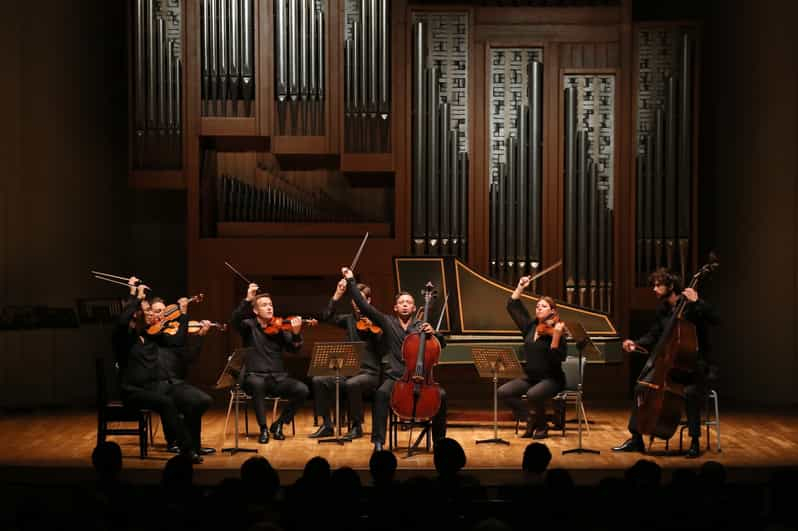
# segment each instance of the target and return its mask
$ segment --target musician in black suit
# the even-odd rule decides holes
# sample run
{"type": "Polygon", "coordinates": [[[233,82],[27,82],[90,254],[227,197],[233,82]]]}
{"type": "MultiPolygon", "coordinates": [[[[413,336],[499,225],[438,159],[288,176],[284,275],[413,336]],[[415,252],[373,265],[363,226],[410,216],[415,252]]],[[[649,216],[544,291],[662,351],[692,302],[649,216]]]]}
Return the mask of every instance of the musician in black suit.
{"type": "MultiPolygon", "coordinates": [[[[682,371],[678,374],[680,383],[684,383],[685,403],[688,431],[691,438],[691,444],[686,456],[691,459],[700,456],[700,409],[706,395],[708,381],[715,380],[717,373],[717,367],[711,355],[711,348],[708,338],[708,326],[717,324],[719,320],[716,311],[692,288],[682,288],[680,277],[664,268],[659,268],[648,277],[654,292],[660,302],[657,309],[655,320],[648,332],[636,340],[626,339],[622,344],[624,351],[631,352],[644,350],[649,351],[654,350],[666,330],[680,295],[685,297],[688,302],[682,317],[695,325],[699,351],[695,370],[689,373],[682,371]]],[[[646,447],[638,430],[637,413],[637,403],[634,401],[628,425],[631,437],[612,450],[620,452],[644,452],[646,447]]],[[[649,359],[638,377],[638,381],[645,381],[654,369],[653,359],[649,359]]],[[[635,388],[635,396],[645,390],[645,385],[638,383],[635,388]]]]}
{"type": "Polygon", "coordinates": [[[259,444],[268,444],[270,434],[276,440],[284,440],[283,425],[290,422],[309,394],[309,389],[304,383],[288,376],[283,357],[283,352],[298,352],[303,344],[302,330],[302,318],[295,317],[290,322],[290,329],[286,330],[279,329],[274,333],[267,333],[274,318],[274,307],[271,296],[267,293],[261,293],[257,284],[249,283],[246,296],[233,311],[231,318],[231,326],[240,332],[244,346],[252,349],[245,362],[244,377],[242,388],[252,396],[254,407],[260,429],[259,444]],[[266,420],[264,401],[266,396],[277,395],[287,400],[288,404],[284,406],[278,419],[268,426],[266,420]]]}
{"type": "MultiPolygon", "coordinates": [[[[436,333],[431,325],[415,318],[416,307],[413,295],[402,291],[395,296],[394,315],[384,314],[366,301],[355,283],[353,272],[345,266],[341,271],[347,282],[349,293],[361,313],[383,329],[383,360],[385,379],[376,392],[373,410],[372,439],[375,451],[381,451],[385,442],[391,395],[395,382],[402,378],[405,372],[405,365],[402,349],[405,337],[414,332],[436,333]]],[[[446,437],[446,393],[441,386],[440,391],[441,404],[437,415],[432,418],[432,434],[435,442],[446,437]]],[[[445,343],[442,334],[435,334],[443,349],[445,343]]]]}
{"type": "MultiPolygon", "coordinates": [[[[335,291],[322,313],[321,319],[332,323],[341,328],[345,328],[348,341],[361,341],[365,343],[365,348],[358,373],[345,379],[340,386],[346,394],[349,404],[349,417],[351,428],[344,438],[350,440],[363,436],[362,426],[364,415],[363,399],[365,394],[375,391],[380,382],[381,350],[382,330],[371,324],[367,317],[362,317],[358,308],[353,302],[353,311],[345,314],[335,314],[335,305],[347,291],[347,279],[341,279],[338,283],[335,291]]],[[[312,382],[317,412],[322,416],[323,424],[308,437],[315,438],[333,436],[333,428],[330,418],[330,411],[334,402],[335,390],[335,376],[314,376],[312,382]]],[[[371,289],[367,284],[358,283],[356,287],[367,303],[371,304],[371,289]]]]}

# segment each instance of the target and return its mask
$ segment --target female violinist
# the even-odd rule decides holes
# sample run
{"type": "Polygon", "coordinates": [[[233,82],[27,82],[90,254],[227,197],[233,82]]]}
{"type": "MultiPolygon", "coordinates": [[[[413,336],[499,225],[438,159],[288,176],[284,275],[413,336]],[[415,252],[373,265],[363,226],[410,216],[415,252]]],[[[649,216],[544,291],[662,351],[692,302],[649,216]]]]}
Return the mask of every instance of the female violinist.
{"type": "Polygon", "coordinates": [[[273,301],[269,293],[259,293],[259,285],[250,282],[245,297],[233,311],[230,323],[240,333],[245,347],[250,347],[251,351],[246,358],[243,387],[253,398],[253,403],[260,428],[259,444],[268,443],[270,434],[276,440],[284,440],[283,426],[286,422],[290,422],[309,394],[309,389],[304,383],[288,376],[284,365],[283,352],[298,352],[304,342],[301,333],[303,319],[295,317],[281,324],[290,324],[288,331],[281,325],[278,333],[266,333],[275,318],[273,301]],[[280,396],[288,401],[277,420],[268,427],[265,412],[265,396],[280,396]]]}
{"type": "MultiPolygon", "coordinates": [[[[416,331],[423,331],[428,334],[435,334],[442,347],[446,345],[442,336],[436,333],[429,323],[416,320],[416,307],[414,298],[410,293],[401,292],[396,295],[392,314],[384,314],[369,303],[357,287],[353,273],[347,266],[340,270],[346,280],[349,294],[362,315],[368,318],[383,330],[382,347],[385,357],[385,379],[378,389],[375,395],[372,429],[372,440],[376,452],[382,450],[386,439],[387,423],[390,407],[390,400],[395,382],[404,375],[405,365],[402,353],[402,346],[406,336],[416,331]]],[[[443,388],[440,388],[441,405],[437,415],[432,418],[432,434],[435,441],[442,439],[446,434],[446,394],[443,388]]]]}
{"type": "Polygon", "coordinates": [[[498,390],[498,397],[512,409],[517,419],[527,419],[526,430],[522,437],[540,439],[548,437],[548,428],[545,412],[545,400],[555,395],[564,388],[565,378],[562,368],[562,362],[566,359],[565,330],[564,323],[558,319],[556,304],[552,298],[545,296],[538,300],[535,310],[535,318],[532,319],[520,298],[523,291],[530,283],[530,276],[525,276],[520,279],[507,304],[507,310],[521,332],[524,340],[522,351],[525,362],[525,377],[512,380],[502,385],[498,390]],[[521,397],[526,394],[526,405],[521,397]]]}
{"type": "MultiPolygon", "coordinates": [[[[366,317],[361,315],[356,305],[352,301],[352,312],[341,314],[335,313],[335,306],[347,291],[347,280],[342,278],[337,284],[336,289],[322,313],[321,319],[346,330],[346,340],[351,341],[364,341],[365,347],[358,373],[345,379],[342,386],[349,403],[349,417],[351,424],[350,430],[343,438],[352,440],[363,436],[362,424],[364,416],[363,405],[363,398],[366,393],[373,393],[379,385],[381,358],[380,342],[382,337],[382,330],[366,317]]],[[[335,378],[331,376],[314,376],[312,382],[315,399],[315,411],[323,418],[323,424],[309,437],[314,438],[333,436],[333,426],[330,420],[330,412],[334,404],[335,388],[335,378]]],[[[367,284],[358,283],[356,287],[367,303],[371,304],[371,289],[367,284]]]]}

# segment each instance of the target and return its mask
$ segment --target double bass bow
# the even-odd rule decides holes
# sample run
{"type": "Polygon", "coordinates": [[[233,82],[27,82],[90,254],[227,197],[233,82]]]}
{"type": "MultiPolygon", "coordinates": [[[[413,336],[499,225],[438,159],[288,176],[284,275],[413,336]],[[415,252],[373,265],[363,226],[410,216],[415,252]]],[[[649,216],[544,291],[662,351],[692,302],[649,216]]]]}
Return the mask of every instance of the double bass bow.
{"type": "MultiPolygon", "coordinates": [[[[642,435],[648,435],[668,440],[673,436],[681,420],[685,397],[684,384],[679,382],[678,373],[690,373],[695,370],[699,348],[695,325],[683,317],[689,301],[684,294],[680,294],[674,306],[673,313],[666,325],[658,342],[651,352],[644,369],[653,368],[637,380],[639,390],[636,394],[638,432],[642,435]]],[[[694,289],[700,280],[714,271],[720,265],[713,255],[708,263],[703,266],[694,274],[688,287],[694,289]]]]}
{"type": "MultiPolygon", "coordinates": [[[[392,390],[390,405],[394,413],[401,419],[413,422],[428,420],[437,414],[441,405],[441,396],[439,384],[434,381],[432,370],[439,360],[441,347],[436,337],[423,331],[409,333],[405,338],[402,347],[402,355],[405,362],[405,371],[401,379],[396,382],[392,390]]],[[[423,290],[425,302],[422,322],[426,322],[433,289],[432,283],[428,282],[423,290]]]]}

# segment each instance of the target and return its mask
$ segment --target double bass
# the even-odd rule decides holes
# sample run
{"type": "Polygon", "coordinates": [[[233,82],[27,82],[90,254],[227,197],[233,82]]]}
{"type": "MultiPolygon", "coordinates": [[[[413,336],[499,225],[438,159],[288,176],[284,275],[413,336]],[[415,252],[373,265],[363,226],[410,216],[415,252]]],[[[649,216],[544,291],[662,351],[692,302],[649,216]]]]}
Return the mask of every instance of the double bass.
{"type": "MultiPolygon", "coordinates": [[[[691,373],[696,370],[697,356],[699,348],[695,325],[684,318],[684,312],[689,302],[684,295],[680,294],[675,304],[672,316],[664,328],[661,336],[644,367],[644,372],[649,368],[654,367],[645,376],[638,379],[639,390],[636,394],[638,431],[641,435],[648,435],[666,440],[672,437],[680,423],[685,401],[685,384],[679,382],[679,374],[691,373]]],[[[715,270],[719,265],[716,259],[711,261],[694,274],[688,287],[695,289],[700,280],[715,270]]]]}
{"type": "MultiPolygon", "coordinates": [[[[402,354],[405,364],[405,371],[401,379],[396,382],[392,390],[390,404],[393,411],[400,419],[409,420],[413,422],[429,420],[437,414],[441,405],[441,394],[439,385],[434,381],[432,370],[439,360],[441,347],[436,337],[422,331],[409,333],[403,341],[402,354]]],[[[429,282],[425,285],[424,294],[425,303],[422,322],[426,322],[433,289],[433,283],[429,282]]]]}

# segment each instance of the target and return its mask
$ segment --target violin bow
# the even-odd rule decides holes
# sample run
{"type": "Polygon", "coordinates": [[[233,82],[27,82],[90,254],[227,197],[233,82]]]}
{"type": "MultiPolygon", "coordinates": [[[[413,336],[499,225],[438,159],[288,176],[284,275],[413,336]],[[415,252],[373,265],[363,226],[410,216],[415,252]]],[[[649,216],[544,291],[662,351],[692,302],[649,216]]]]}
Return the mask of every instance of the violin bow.
{"type": "Polygon", "coordinates": [[[359,247],[349,268],[353,273],[369,236],[369,232],[366,232],[362,241],[359,247]]]}
{"type": "Polygon", "coordinates": [[[562,264],[562,260],[559,261],[540,272],[536,274],[530,278],[530,283],[536,280],[542,276],[561,266],[562,264]]]}
{"type": "Polygon", "coordinates": [[[224,264],[240,278],[247,284],[251,284],[251,281],[248,279],[229,263],[225,261],[224,264]]]}
{"type": "Polygon", "coordinates": [[[443,316],[445,312],[448,299],[449,295],[448,291],[447,293],[444,300],[439,318],[436,325],[435,331],[438,332],[442,323],[443,316]]]}
{"type": "MultiPolygon", "coordinates": [[[[128,279],[124,277],[119,277],[115,275],[111,275],[94,271],[92,271],[94,278],[108,282],[128,287],[132,287],[127,281],[115,280],[118,278],[122,278],[126,280],[128,279]]],[[[140,279],[138,284],[132,286],[133,287],[138,287],[141,283],[140,279]]],[[[145,285],[144,290],[150,290],[152,289],[145,285]]]]}

